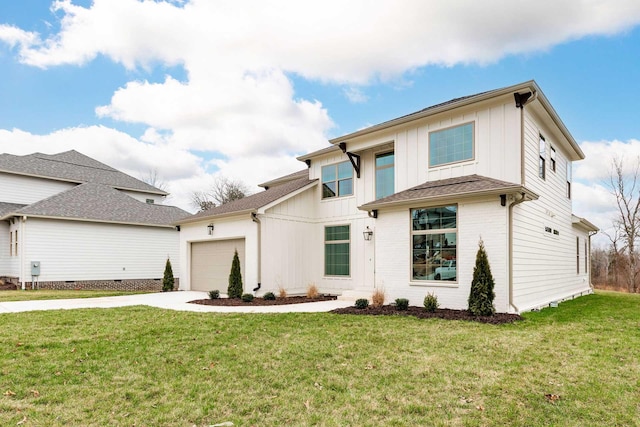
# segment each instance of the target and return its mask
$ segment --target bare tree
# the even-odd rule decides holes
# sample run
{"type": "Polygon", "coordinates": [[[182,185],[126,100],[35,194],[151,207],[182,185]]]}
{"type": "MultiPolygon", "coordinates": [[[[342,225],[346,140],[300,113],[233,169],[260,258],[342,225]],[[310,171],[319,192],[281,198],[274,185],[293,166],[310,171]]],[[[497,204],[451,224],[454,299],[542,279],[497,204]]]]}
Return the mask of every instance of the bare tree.
{"type": "Polygon", "coordinates": [[[167,184],[158,173],[157,169],[149,169],[146,174],[141,176],[139,179],[144,182],[165,192],[169,189],[167,184]]]}
{"type": "Polygon", "coordinates": [[[612,241],[615,252],[623,252],[627,258],[626,281],[630,292],[636,292],[638,275],[638,256],[636,246],[637,240],[640,236],[640,191],[638,187],[640,176],[640,158],[636,159],[634,167],[628,172],[624,169],[622,159],[614,158],[608,184],[611,194],[615,197],[618,213],[613,225],[616,232],[616,239],[612,241]],[[623,244],[622,248],[617,247],[618,234],[623,244]]]}
{"type": "Polygon", "coordinates": [[[229,179],[224,177],[217,177],[207,191],[194,191],[191,196],[192,205],[202,211],[204,211],[223,204],[246,197],[250,192],[248,187],[243,181],[229,179]]]}

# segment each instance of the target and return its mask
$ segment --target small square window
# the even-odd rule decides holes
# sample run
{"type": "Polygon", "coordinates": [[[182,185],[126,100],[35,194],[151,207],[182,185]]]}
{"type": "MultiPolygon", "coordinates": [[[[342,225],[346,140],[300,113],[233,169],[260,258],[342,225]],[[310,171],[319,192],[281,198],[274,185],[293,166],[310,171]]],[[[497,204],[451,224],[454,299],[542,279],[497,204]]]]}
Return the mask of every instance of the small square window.
{"type": "Polygon", "coordinates": [[[353,168],[349,161],[322,167],[321,176],[322,174],[322,199],[345,196],[353,194],[353,168]]]}

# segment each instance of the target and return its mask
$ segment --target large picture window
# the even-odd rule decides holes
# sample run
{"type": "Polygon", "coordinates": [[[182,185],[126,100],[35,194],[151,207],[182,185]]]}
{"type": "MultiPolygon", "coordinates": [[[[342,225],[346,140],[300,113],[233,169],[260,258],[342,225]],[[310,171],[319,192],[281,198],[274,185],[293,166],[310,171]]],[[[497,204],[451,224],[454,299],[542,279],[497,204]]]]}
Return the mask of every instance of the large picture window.
{"type": "Polygon", "coordinates": [[[324,271],[326,276],[350,276],[350,225],[342,225],[340,226],[329,226],[325,227],[325,267],[324,271]]]}
{"type": "Polygon", "coordinates": [[[393,151],[388,153],[380,154],[376,155],[375,161],[376,171],[376,200],[393,194],[395,186],[394,183],[394,155],[393,151]]]}
{"type": "Polygon", "coordinates": [[[429,135],[429,166],[432,167],[466,160],[470,160],[474,158],[474,126],[472,122],[465,124],[438,131],[431,132],[429,135]]]}
{"type": "Polygon", "coordinates": [[[457,205],[418,209],[411,209],[412,281],[456,281],[457,277],[457,205]]]}
{"type": "Polygon", "coordinates": [[[322,198],[328,198],[344,196],[353,194],[353,169],[349,161],[322,167],[322,198]]]}

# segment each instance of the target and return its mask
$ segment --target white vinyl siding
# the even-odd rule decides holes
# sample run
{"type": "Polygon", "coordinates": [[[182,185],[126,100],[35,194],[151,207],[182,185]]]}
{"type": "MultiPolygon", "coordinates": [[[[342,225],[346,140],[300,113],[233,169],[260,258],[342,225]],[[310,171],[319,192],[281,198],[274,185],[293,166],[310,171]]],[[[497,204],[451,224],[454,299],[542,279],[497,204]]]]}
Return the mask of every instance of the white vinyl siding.
{"type": "Polygon", "coordinates": [[[41,281],[104,280],[145,279],[162,278],[167,257],[171,259],[174,277],[180,277],[180,262],[178,254],[179,234],[174,228],[149,227],[28,218],[25,224],[24,254],[25,270],[29,274],[29,261],[41,261],[41,281]]]}
{"type": "Polygon", "coordinates": [[[31,204],[59,193],[72,188],[78,184],[72,183],[18,175],[0,172],[0,189],[2,189],[0,196],[0,201],[8,203],[23,204],[31,204]]]}

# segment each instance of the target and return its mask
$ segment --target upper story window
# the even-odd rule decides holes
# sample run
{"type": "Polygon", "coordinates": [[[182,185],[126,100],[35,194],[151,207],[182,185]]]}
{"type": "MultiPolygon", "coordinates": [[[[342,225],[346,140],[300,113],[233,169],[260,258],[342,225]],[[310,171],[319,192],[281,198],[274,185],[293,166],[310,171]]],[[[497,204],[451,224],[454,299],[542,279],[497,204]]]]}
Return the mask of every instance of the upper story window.
{"type": "Polygon", "coordinates": [[[432,167],[462,161],[474,159],[474,125],[472,122],[461,125],[429,133],[429,166],[432,167]]]}
{"type": "Polygon", "coordinates": [[[352,166],[349,161],[322,167],[322,198],[328,198],[345,196],[353,194],[353,171],[352,166]]]}
{"type": "Polygon", "coordinates": [[[543,179],[547,178],[546,177],[546,143],[545,138],[541,135],[540,134],[539,141],[539,177],[543,179]]]}
{"type": "Polygon", "coordinates": [[[571,197],[571,191],[572,171],[572,165],[571,161],[567,158],[566,175],[566,197],[570,199],[571,197]]]}
{"type": "Polygon", "coordinates": [[[552,146],[550,146],[550,158],[551,164],[550,164],[552,172],[556,172],[556,151],[554,147],[552,146]]]}
{"type": "Polygon", "coordinates": [[[375,158],[376,176],[376,200],[390,195],[394,193],[394,152],[388,152],[390,153],[377,154],[375,158]]]}

